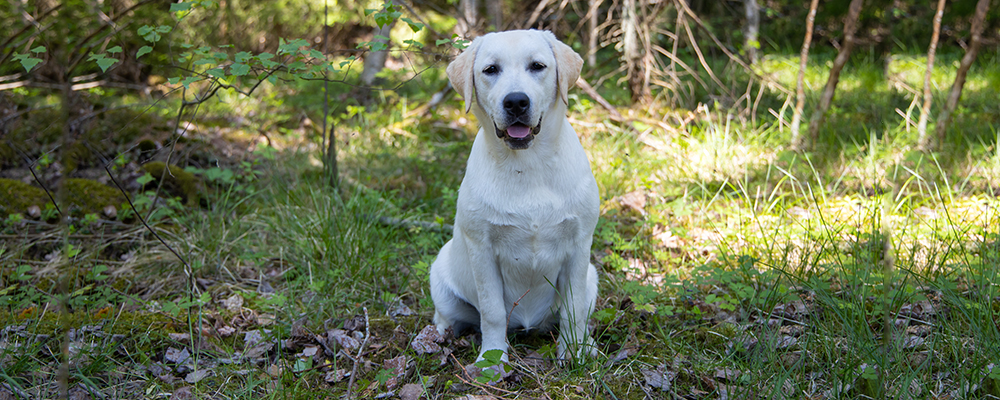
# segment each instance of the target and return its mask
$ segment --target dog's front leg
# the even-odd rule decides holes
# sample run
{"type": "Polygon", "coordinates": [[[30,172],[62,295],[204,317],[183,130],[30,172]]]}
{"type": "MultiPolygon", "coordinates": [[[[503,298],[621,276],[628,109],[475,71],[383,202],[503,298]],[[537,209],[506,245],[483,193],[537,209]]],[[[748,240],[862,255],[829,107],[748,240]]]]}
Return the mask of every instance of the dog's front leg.
{"type": "Polygon", "coordinates": [[[585,250],[577,250],[570,258],[564,266],[557,286],[562,302],[559,313],[560,319],[560,330],[558,348],[559,358],[563,360],[578,359],[585,355],[596,356],[597,348],[588,331],[588,320],[595,306],[597,291],[597,281],[596,270],[589,262],[589,252],[585,250]]]}
{"type": "Polygon", "coordinates": [[[502,359],[505,363],[508,359],[507,353],[508,347],[506,338],[507,326],[503,284],[502,277],[495,257],[490,246],[479,240],[473,235],[466,235],[466,242],[469,253],[470,268],[473,272],[478,298],[478,310],[480,314],[480,325],[482,336],[482,346],[477,361],[484,360],[483,355],[486,351],[496,349],[503,351],[502,359]]]}

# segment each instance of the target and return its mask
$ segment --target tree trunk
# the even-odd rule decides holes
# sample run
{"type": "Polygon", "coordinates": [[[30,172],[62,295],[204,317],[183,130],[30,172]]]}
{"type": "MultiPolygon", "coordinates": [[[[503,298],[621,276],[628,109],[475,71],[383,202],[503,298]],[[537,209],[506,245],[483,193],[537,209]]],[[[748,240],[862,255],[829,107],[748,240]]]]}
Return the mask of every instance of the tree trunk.
{"type": "Polygon", "coordinates": [[[589,65],[593,66],[597,64],[596,54],[598,50],[599,41],[598,18],[598,13],[602,0],[588,0],[589,5],[588,14],[588,32],[587,37],[588,41],[587,60],[589,65]]]}
{"type": "Polygon", "coordinates": [[[499,31],[503,30],[503,4],[502,0],[486,0],[487,13],[488,13],[494,31],[499,31]]]}
{"type": "Polygon", "coordinates": [[[632,103],[646,103],[651,97],[651,91],[645,78],[646,74],[644,66],[645,53],[643,49],[637,10],[636,0],[624,0],[622,23],[623,38],[622,45],[623,56],[627,67],[626,74],[632,103]]]}
{"type": "Polygon", "coordinates": [[[845,19],[844,28],[844,36],[841,47],[830,71],[828,80],[816,109],[810,119],[809,130],[811,142],[810,146],[817,142],[820,127],[823,122],[825,114],[828,110],[832,102],[839,79],[840,72],[848,60],[854,43],[854,37],[862,6],[863,0],[852,0],[849,7],[848,14],[845,19]]]}
{"type": "Polygon", "coordinates": [[[758,40],[759,24],[760,20],[759,15],[759,7],[756,0],[744,0],[744,8],[746,20],[746,24],[744,28],[745,43],[744,48],[750,64],[756,64],[759,56],[759,51],[760,45],[758,40]]]}
{"type": "Polygon", "coordinates": [[[946,129],[950,121],[951,115],[954,111],[960,99],[965,82],[967,73],[977,55],[981,42],[981,37],[985,24],[985,20],[989,6],[990,0],[979,0],[977,4],[970,31],[970,41],[966,53],[963,57],[957,71],[955,79],[951,88],[945,106],[938,117],[935,130],[938,138],[937,143],[939,147],[943,145],[946,133],[946,129]]]}
{"type": "MultiPolygon", "coordinates": [[[[376,74],[384,68],[388,53],[388,49],[369,52],[364,58],[363,70],[360,77],[362,82],[365,86],[371,86],[374,82],[376,74]]],[[[379,42],[388,45],[390,44],[389,36],[392,28],[395,24],[395,20],[380,28],[375,29],[373,42],[379,42]]]]}
{"type": "Polygon", "coordinates": [[[800,53],[800,66],[797,79],[796,94],[796,103],[793,114],[791,125],[791,134],[792,132],[791,145],[792,149],[799,150],[803,145],[800,134],[800,128],[805,99],[804,82],[804,78],[813,31],[816,13],[817,12],[818,0],[812,0],[806,22],[806,31],[804,41],[800,53]]]}
{"type": "Polygon", "coordinates": [[[456,26],[457,34],[461,37],[469,39],[473,36],[478,19],[477,10],[477,0],[460,0],[458,8],[459,14],[456,26]]]}
{"type": "Polygon", "coordinates": [[[937,44],[938,44],[941,22],[944,10],[945,0],[939,0],[937,6],[937,10],[934,16],[932,36],[928,49],[927,62],[924,79],[923,90],[923,102],[918,124],[918,145],[920,149],[926,149],[929,145],[926,133],[926,129],[932,101],[932,84],[931,80],[937,44]]]}

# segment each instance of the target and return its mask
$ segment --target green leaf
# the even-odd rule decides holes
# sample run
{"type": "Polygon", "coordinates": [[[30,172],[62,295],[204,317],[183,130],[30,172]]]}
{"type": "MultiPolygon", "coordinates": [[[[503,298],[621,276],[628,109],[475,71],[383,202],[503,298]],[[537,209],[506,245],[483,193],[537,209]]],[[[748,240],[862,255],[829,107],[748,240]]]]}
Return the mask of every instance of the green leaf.
{"type": "MultiPolygon", "coordinates": [[[[151,174],[147,172],[143,175],[137,178],[136,182],[143,186],[150,182],[154,180],[154,179],[151,174]]],[[[175,78],[170,78],[173,79],[177,79],[175,78]]]]}
{"type": "Polygon", "coordinates": [[[201,78],[196,76],[191,76],[183,79],[181,82],[186,89],[189,88],[190,84],[201,80],[201,78]]]}
{"type": "Polygon", "coordinates": [[[107,50],[107,52],[113,54],[122,52],[122,48],[120,46],[116,46],[107,50]]]}
{"type": "Polygon", "coordinates": [[[36,65],[42,62],[42,60],[38,58],[29,57],[25,54],[18,54],[13,57],[13,60],[19,61],[26,72],[30,72],[36,65]]]}
{"type": "Polygon", "coordinates": [[[118,62],[118,60],[114,58],[109,58],[103,53],[101,54],[92,54],[89,59],[90,60],[95,61],[102,70],[102,72],[106,72],[111,66],[118,62]]]}
{"type": "Polygon", "coordinates": [[[181,78],[179,77],[170,77],[172,78],[168,78],[168,83],[172,84],[176,84],[180,82],[181,78]]]}
{"type": "Polygon", "coordinates": [[[189,10],[192,8],[193,2],[182,2],[180,3],[175,3],[170,5],[170,12],[174,12],[185,11],[189,10]]]}
{"type": "Polygon", "coordinates": [[[156,31],[162,34],[168,33],[172,31],[172,27],[170,26],[165,25],[161,25],[156,28],[156,31]]]}
{"type": "Polygon", "coordinates": [[[410,46],[420,49],[424,47],[424,45],[420,42],[412,40],[405,40],[403,43],[410,46]]]}
{"type": "Polygon", "coordinates": [[[244,51],[243,51],[236,53],[234,56],[234,61],[238,63],[244,63],[252,59],[252,54],[248,52],[244,51]]]}
{"type": "Polygon", "coordinates": [[[250,68],[248,65],[240,63],[235,63],[230,66],[230,73],[235,76],[244,76],[249,72],[250,68]]]}
{"type": "Polygon", "coordinates": [[[151,52],[152,52],[152,47],[150,46],[143,46],[137,51],[136,56],[137,59],[142,56],[151,52]]]}
{"type": "Polygon", "coordinates": [[[298,38],[300,39],[295,39],[289,42],[285,42],[282,38],[279,42],[283,43],[279,45],[279,49],[278,54],[283,54],[281,53],[287,54],[295,52],[301,47],[309,45],[309,42],[304,39],[298,38]]]}
{"type": "Polygon", "coordinates": [[[224,70],[221,68],[214,68],[209,70],[205,72],[210,76],[218,78],[224,78],[225,76],[224,70]]]}
{"type": "Polygon", "coordinates": [[[38,53],[43,53],[47,51],[45,46],[39,46],[29,50],[32,52],[37,54],[38,53]]]}
{"type": "Polygon", "coordinates": [[[424,25],[425,24],[414,22],[412,19],[404,17],[399,19],[407,23],[410,28],[414,33],[419,31],[423,29],[424,25]]]}

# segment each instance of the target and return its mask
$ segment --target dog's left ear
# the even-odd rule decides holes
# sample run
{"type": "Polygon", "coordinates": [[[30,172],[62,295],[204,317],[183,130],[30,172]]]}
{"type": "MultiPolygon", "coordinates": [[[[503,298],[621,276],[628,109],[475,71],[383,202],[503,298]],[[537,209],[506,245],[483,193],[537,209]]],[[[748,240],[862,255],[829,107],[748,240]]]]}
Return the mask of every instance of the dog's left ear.
{"type": "Polygon", "coordinates": [[[454,89],[463,97],[465,104],[465,111],[468,112],[475,100],[474,66],[476,55],[480,42],[478,37],[458,56],[449,64],[446,70],[447,75],[454,89]]]}
{"type": "Polygon", "coordinates": [[[583,59],[569,46],[558,40],[552,32],[548,31],[543,31],[542,33],[550,44],[556,60],[557,84],[560,97],[564,103],[568,105],[568,90],[575,84],[579,77],[583,66],[583,59]]]}

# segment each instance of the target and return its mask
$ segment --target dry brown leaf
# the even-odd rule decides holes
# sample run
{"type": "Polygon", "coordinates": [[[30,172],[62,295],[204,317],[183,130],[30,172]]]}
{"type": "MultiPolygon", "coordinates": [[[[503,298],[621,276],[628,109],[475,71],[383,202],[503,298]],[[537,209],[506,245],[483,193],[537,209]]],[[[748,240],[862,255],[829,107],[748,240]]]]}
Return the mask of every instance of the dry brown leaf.
{"type": "Polygon", "coordinates": [[[164,361],[174,364],[180,364],[189,359],[190,355],[189,351],[186,348],[182,349],[177,349],[170,346],[166,351],[164,357],[164,361]]]}
{"type": "Polygon", "coordinates": [[[350,372],[345,369],[338,369],[332,370],[327,372],[324,379],[328,383],[336,383],[342,381],[346,377],[350,375],[350,372]]]}
{"type": "Polygon", "coordinates": [[[336,340],[337,344],[347,350],[352,350],[360,347],[360,341],[349,335],[346,331],[339,329],[335,329],[327,332],[327,337],[328,343],[330,339],[336,340]]]}
{"type": "Polygon", "coordinates": [[[234,294],[222,301],[223,306],[226,310],[235,312],[241,310],[244,304],[244,300],[242,296],[238,293],[234,293],[234,294]]]}
{"type": "Polygon", "coordinates": [[[644,209],[646,204],[646,194],[641,190],[635,190],[619,197],[619,201],[622,205],[635,211],[642,215],[647,215],[644,209]]]}
{"type": "Polygon", "coordinates": [[[201,369],[190,372],[185,378],[185,382],[190,384],[194,384],[202,380],[207,377],[214,375],[214,371],[207,369],[201,369]]]}
{"type": "Polygon", "coordinates": [[[391,359],[384,360],[383,365],[386,369],[391,370],[395,375],[390,377],[386,382],[387,389],[392,390],[399,384],[401,380],[405,379],[407,366],[407,360],[405,355],[401,355],[391,359]]]}
{"type": "Polygon", "coordinates": [[[434,325],[427,325],[413,340],[411,343],[411,347],[419,354],[432,354],[441,350],[441,346],[437,345],[445,340],[440,335],[434,325]]]}
{"type": "Polygon", "coordinates": [[[659,388],[663,391],[670,391],[673,381],[676,377],[677,373],[666,369],[665,365],[660,365],[655,370],[651,369],[640,369],[640,371],[644,376],[646,384],[655,388],[659,388]]]}
{"type": "Polygon", "coordinates": [[[402,387],[399,392],[399,396],[401,400],[419,400],[423,393],[423,389],[420,384],[410,383],[412,384],[407,384],[402,387]]]}

